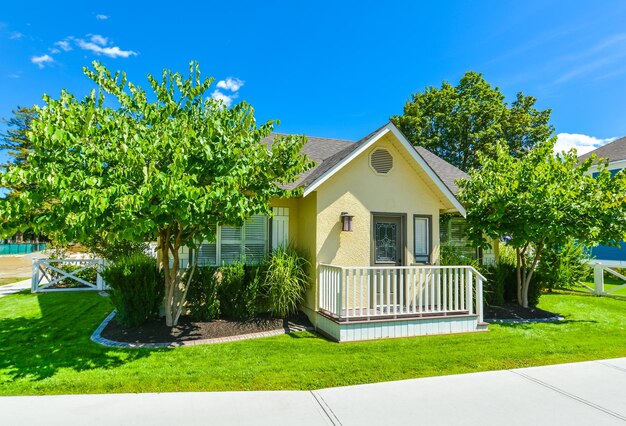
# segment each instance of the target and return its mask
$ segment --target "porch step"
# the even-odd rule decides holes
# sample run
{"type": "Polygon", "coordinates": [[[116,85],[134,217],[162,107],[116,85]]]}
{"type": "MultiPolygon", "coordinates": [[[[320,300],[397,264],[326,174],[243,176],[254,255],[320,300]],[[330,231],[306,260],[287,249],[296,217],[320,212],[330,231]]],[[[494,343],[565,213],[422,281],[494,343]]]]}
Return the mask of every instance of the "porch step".
{"type": "Polygon", "coordinates": [[[487,330],[489,324],[486,322],[479,322],[477,325],[476,330],[479,331],[487,330]]]}

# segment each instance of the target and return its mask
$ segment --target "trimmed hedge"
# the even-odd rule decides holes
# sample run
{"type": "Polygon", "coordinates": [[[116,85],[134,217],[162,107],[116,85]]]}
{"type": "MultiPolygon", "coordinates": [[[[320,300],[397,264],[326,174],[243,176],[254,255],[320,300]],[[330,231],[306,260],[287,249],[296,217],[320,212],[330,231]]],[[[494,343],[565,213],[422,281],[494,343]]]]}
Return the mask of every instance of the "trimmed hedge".
{"type": "Polygon", "coordinates": [[[162,275],[158,270],[155,258],[142,254],[135,254],[131,256],[119,259],[114,263],[106,267],[102,273],[103,278],[110,287],[110,299],[117,312],[116,318],[119,323],[125,326],[136,327],[151,319],[158,317],[164,294],[164,280],[162,275]]]}

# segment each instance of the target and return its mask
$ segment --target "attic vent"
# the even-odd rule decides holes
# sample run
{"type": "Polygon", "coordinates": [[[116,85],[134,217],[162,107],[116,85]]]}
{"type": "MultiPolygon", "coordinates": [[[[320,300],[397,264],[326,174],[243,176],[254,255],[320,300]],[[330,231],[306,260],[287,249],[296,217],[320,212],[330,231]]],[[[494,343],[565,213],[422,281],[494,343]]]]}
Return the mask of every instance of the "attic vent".
{"type": "Polygon", "coordinates": [[[393,159],[390,153],[385,149],[379,148],[372,153],[370,157],[370,165],[377,173],[382,174],[386,174],[392,169],[393,165],[393,159]]]}

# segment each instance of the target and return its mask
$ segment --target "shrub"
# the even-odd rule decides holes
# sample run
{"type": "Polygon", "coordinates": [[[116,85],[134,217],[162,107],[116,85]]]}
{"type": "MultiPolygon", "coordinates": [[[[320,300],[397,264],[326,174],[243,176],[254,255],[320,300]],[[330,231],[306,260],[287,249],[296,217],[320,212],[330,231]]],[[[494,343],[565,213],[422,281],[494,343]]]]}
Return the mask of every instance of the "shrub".
{"type": "Polygon", "coordinates": [[[463,265],[471,266],[477,269],[480,267],[480,261],[467,254],[467,250],[451,243],[447,242],[448,243],[442,243],[440,247],[440,264],[444,266],[463,265]]]}
{"type": "MultiPolygon", "coordinates": [[[[485,292],[485,303],[493,305],[500,306],[506,303],[517,303],[517,275],[516,256],[515,249],[504,244],[500,244],[500,256],[497,264],[487,268],[486,275],[487,280],[485,292]]],[[[538,303],[542,287],[535,272],[529,286],[528,297],[529,304],[534,306],[538,303]]]]}
{"type": "MultiPolygon", "coordinates": [[[[200,321],[209,321],[218,318],[220,313],[220,302],[218,298],[218,268],[206,266],[208,267],[197,267],[192,278],[188,291],[186,302],[189,315],[192,319],[200,321]]],[[[182,282],[187,282],[187,275],[184,275],[182,282]]]]}
{"type": "Polygon", "coordinates": [[[294,247],[277,248],[270,257],[266,259],[262,266],[263,282],[263,294],[269,311],[276,317],[283,318],[297,311],[299,304],[303,301],[305,292],[308,284],[308,278],[307,270],[309,263],[305,257],[298,253],[294,247]]]}
{"type": "Polygon", "coordinates": [[[158,270],[155,259],[143,254],[136,254],[126,258],[121,258],[104,269],[102,276],[110,288],[111,301],[117,311],[117,320],[120,324],[131,327],[139,326],[146,321],[157,317],[162,303],[164,292],[164,281],[162,275],[158,270]]]}
{"type": "Polygon", "coordinates": [[[552,247],[547,249],[543,254],[537,269],[537,279],[541,282],[543,287],[551,291],[555,289],[569,289],[575,286],[581,281],[588,276],[590,272],[590,268],[587,264],[589,258],[585,252],[584,247],[571,239],[568,243],[561,247],[552,247]]]}
{"type": "Polygon", "coordinates": [[[258,314],[259,310],[259,285],[256,271],[257,267],[246,267],[244,262],[239,261],[231,264],[220,267],[217,276],[219,282],[218,293],[221,311],[225,317],[238,320],[244,320],[252,318],[258,314]]]}
{"type": "Polygon", "coordinates": [[[511,267],[509,264],[500,262],[494,265],[488,266],[486,269],[486,274],[487,281],[485,282],[484,295],[484,301],[489,305],[501,306],[505,304],[505,289],[508,281],[515,283],[516,278],[515,271],[515,267],[511,267]]]}

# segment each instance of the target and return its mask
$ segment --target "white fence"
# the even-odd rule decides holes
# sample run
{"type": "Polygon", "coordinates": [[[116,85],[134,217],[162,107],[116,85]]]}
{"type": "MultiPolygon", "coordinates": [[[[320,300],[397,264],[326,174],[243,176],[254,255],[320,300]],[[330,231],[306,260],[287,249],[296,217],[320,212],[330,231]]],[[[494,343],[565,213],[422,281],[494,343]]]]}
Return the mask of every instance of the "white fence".
{"type": "Polygon", "coordinates": [[[106,284],[102,278],[100,273],[104,265],[104,259],[43,259],[33,258],[31,288],[32,292],[76,291],[99,291],[107,289],[106,284]]]}
{"type": "Polygon", "coordinates": [[[479,322],[483,322],[483,311],[482,296],[484,277],[472,267],[466,266],[351,267],[350,267],[319,264],[319,308],[339,320],[361,320],[384,317],[390,317],[465,314],[477,314],[479,322]]]}
{"type": "Polygon", "coordinates": [[[626,276],[623,275],[611,268],[614,267],[626,267],[622,262],[594,262],[593,266],[594,270],[594,288],[592,289],[587,286],[583,286],[598,296],[619,296],[614,293],[621,289],[626,288],[626,276]],[[604,271],[624,281],[624,284],[608,289],[605,288],[604,277],[604,271]]]}

